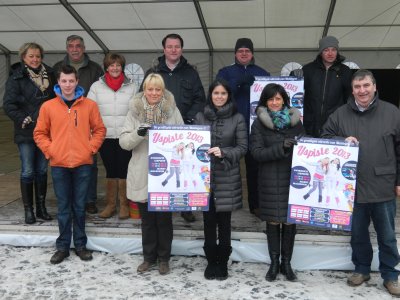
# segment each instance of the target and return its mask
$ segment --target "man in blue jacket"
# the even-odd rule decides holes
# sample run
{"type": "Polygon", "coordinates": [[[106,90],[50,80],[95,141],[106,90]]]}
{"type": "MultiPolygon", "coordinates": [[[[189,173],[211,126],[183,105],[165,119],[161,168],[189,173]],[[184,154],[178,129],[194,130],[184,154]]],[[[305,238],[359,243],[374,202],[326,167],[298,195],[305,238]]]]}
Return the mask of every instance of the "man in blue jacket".
{"type": "MultiPolygon", "coordinates": [[[[235,48],[235,63],[220,69],[216,77],[217,79],[221,78],[227,81],[232,89],[233,95],[237,105],[238,110],[244,117],[246,121],[247,127],[249,130],[250,114],[250,88],[254,81],[256,76],[268,76],[271,74],[255,64],[254,55],[254,48],[251,39],[247,38],[239,38],[236,43],[235,48]]],[[[248,198],[250,212],[259,216],[258,191],[257,185],[258,169],[257,164],[249,152],[248,151],[245,157],[248,198]]]]}

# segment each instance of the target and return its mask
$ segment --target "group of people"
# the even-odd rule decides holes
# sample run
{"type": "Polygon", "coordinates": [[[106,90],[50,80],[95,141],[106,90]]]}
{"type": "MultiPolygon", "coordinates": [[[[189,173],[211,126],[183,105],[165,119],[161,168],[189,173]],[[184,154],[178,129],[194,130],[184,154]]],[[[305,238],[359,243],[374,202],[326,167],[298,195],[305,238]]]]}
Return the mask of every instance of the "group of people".
{"type": "MultiPolygon", "coordinates": [[[[56,265],[68,257],[72,236],[77,255],[83,260],[92,260],[92,253],[86,248],[85,213],[97,213],[96,198],[97,175],[96,154],[99,150],[106,172],[106,207],[98,216],[106,219],[116,213],[119,199],[119,218],[128,218],[128,199],[138,203],[141,216],[143,261],[136,270],[141,274],[157,267],[160,274],[170,273],[169,263],[173,236],[172,212],[149,212],[147,205],[148,190],[147,181],[148,129],[144,124],[188,124],[211,125],[211,145],[207,152],[211,160],[209,211],[203,212],[204,232],[204,252],[208,263],[204,273],[204,278],[224,280],[228,277],[228,262],[231,252],[231,213],[242,206],[240,160],[245,157],[249,210],[266,223],[267,242],[271,263],[265,279],[273,282],[281,272],[289,281],[296,281],[297,277],[291,266],[297,225],[287,223],[287,215],[292,153],[298,138],[304,135],[321,138],[341,138],[360,146],[357,180],[357,193],[353,215],[351,246],[355,271],[348,279],[348,285],[355,286],[369,280],[373,253],[368,228],[372,219],[378,236],[380,269],[385,286],[392,295],[400,295],[396,265],[400,262],[394,227],[396,195],[400,195],[400,114],[396,107],[379,99],[373,74],[365,69],[354,73],[342,63],[345,58],[339,54],[338,40],[333,36],[322,37],[316,59],[291,75],[304,77],[304,114],[302,123],[299,110],[291,106],[289,96],[280,84],[269,84],[263,89],[256,110],[256,118],[250,129],[250,88],[257,76],[269,76],[268,72],[255,64],[253,42],[247,38],[238,39],[234,48],[235,63],[219,70],[206,96],[197,70],[182,56],[184,42],[180,35],[173,33],[166,36],[162,41],[164,55],[146,73],[142,85],[138,87],[124,76],[125,59],[121,54],[109,53],[104,57],[104,70],[88,58],[82,37],[74,35],[67,38],[67,57],[52,68],[43,63],[43,48],[35,43],[24,44],[20,50],[21,61],[12,66],[4,98],[4,111],[14,121],[15,137],[22,163],[20,183],[26,223],[31,225],[37,219],[52,220],[45,207],[48,159],[50,163],[58,210],[57,216],[60,234],[56,243],[57,252],[49,260],[56,265]],[[33,189],[36,197],[36,216],[33,209],[33,189]]],[[[190,223],[196,219],[192,213],[183,213],[182,217],[190,223]]],[[[167,184],[168,177],[161,184],[167,184]]]]}

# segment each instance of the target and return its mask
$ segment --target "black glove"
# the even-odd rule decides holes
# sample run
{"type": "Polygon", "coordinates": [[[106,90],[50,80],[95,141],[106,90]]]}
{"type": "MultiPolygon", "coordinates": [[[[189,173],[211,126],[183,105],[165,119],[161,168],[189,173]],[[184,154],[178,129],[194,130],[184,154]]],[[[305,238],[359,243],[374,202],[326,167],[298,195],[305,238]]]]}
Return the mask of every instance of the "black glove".
{"type": "Polygon", "coordinates": [[[140,136],[144,137],[147,133],[149,128],[147,127],[139,127],[138,131],[137,129],[137,134],[140,136]]]}
{"type": "Polygon", "coordinates": [[[285,150],[289,150],[289,149],[293,148],[293,146],[297,144],[297,140],[293,138],[285,138],[283,142],[283,147],[285,150]]]}
{"type": "Polygon", "coordinates": [[[32,118],[29,116],[27,116],[23,121],[21,126],[22,128],[23,129],[27,127],[27,126],[33,122],[32,118]]]}
{"type": "Polygon", "coordinates": [[[297,76],[295,77],[300,78],[304,77],[303,74],[303,70],[301,69],[297,69],[293,70],[290,74],[290,76],[297,76]]]}
{"type": "Polygon", "coordinates": [[[184,120],[185,125],[186,124],[189,125],[193,124],[194,119],[188,119],[190,118],[184,120]]]}

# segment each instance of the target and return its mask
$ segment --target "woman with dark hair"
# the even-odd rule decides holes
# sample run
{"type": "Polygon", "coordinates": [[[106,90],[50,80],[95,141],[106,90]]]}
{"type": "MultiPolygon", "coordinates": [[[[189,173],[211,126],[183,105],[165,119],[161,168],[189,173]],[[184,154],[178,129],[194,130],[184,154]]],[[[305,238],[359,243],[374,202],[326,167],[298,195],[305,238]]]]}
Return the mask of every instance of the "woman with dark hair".
{"type": "Polygon", "coordinates": [[[207,152],[211,159],[211,173],[209,211],[203,213],[205,242],[204,243],[204,250],[208,263],[204,273],[205,279],[213,279],[224,280],[228,277],[227,264],[232,250],[231,245],[231,212],[242,207],[242,194],[240,168],[240,158],[246,154],[248,144],[246,124],[242,115],[238,113],[232,98],[232,92],[227,82],[223,80],[215,80],[209,88],[208,97],[208,103],[204,109],[204,112],[200,112],[196,115],[195,124],[207,125],[211,125],[211,147],[207,152]],[[217,245],[217,238],[219,242],[217,245]]]}
{"type": "Polygon", "coordinates": [[[280,84],[270,83],[263,88],[256,111],[257,117],[252,126],[250,138],[250,150],[255,160],[259,162],[259,180],[258,184],[259,192],[260,216],[261,220],[266,221],[268,248],[271,261],[270,267],[266,275],[266,281],[274,281],[280,271],[289,281],[296,281],[297,277],[293,271],[290,263],[293,251],[296,229],[296,225],[287,223],[287,215],[291,168],[293,147],[296,143],[296,137],[305,133],[301,122],[299,110],[290,106],[290,100],[284,88],[280,84]],[[281,255],[281,265],[279,261],[281,255]]]}
{"type": "Polygon", "coordinates": [[[52,68],[43,63],[44,50],[38,43],[24,43],[19,50],[19,55],[21,61],[12,65],[10,75],[6,83],[3,104],[4,111],[7,115],[14,123],[14,141],[17,145],[20,153],[21,165],[20,185],[25,214],[25,224],[32,224],[36,222],[35,215],[33,211],[33,190],[35,191],[36,205],[36,217],[45,220],[52,220],[52,218],[47,212],[45,205],[45,199],[47,191],[47,169],[48,163],[42,152],[36,145],[33,139],[33,131],[35,127],[41,105],[46,101],[55,97],[53,89],[56,82],[55,74],[52,68]]]}
{"type": "Polygon", "coordinates": [[[129,109],[129,102],[136,93],[137,88],[135,83],[130,81],[124,75],[125,59],[122,55],[115,53],[108,53],[103,60],[104,65],[105,75],[92,85],[90,89],[87,97],[97,102],[102,118],[107,129],[106,137],[100,149],[100,154],[106,170],[106,206],[103,211],[99,213],[99,218],[108,218],[112,216],[116,213],[116,206],[117,197],[119,200],[119,219],[125,219],[129,217],[129,207],[126,192],[126,182],[128,166],[131,156],[131,151],[127,151],[121,148],[119,144],[119,137],[127,114],[129,109]]]}

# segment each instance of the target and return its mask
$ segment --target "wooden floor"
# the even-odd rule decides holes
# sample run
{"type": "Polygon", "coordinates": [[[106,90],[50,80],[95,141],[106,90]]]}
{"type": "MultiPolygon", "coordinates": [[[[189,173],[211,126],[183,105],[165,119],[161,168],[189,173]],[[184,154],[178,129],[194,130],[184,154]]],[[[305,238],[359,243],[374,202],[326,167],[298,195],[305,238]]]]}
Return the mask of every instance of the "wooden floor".
{"type": "MultiPolygon", "coordinates": [[[[28,232],[36,234],[58,233],[57,221],[44,222],[40,221],[32,225],[25,225],[23,217],[23,208],[20,196],[19,184],[20,164],[17,147],[13,142],[13,131],[12,124],[1,109],[0,116],[0,233],[19,233],[28,232]]],[[[265,240],[265,223],[251,214],[246,206],[246,199],[244,199],[244,208],[233,213],[232,218],[232,239],[256,241],[265,240]]],[[[140,220],[129,219],[120,221],[117,216],[105,220],[93,215],[87,215],[87,229],[88,235],[109,235],[114,236],[134,234],[140,234],[140,220]]],[[[298,231],[300,238],[311,243],[322,242],[330,243],[335,242],[348,243],[350,233],[316,229],[309,227],[298,226],[298,231]]],[[[197,222],[187,223],[176,213],[173,218],[175,238],[184,239],[203,239],[202,213],[196,213],[197,222]]],[[[99,156],[98,201],[98,205],[100,209],[104,206],[104,169],[99,156]]],[[[47,205],[49,213],[54,216],[56,215],[56,201],[52,186],[51,180],[49,175],[49,184],[47,200],[47,205]]],[[[399,218],[396,222],[399,226],[399,218]]]]}

